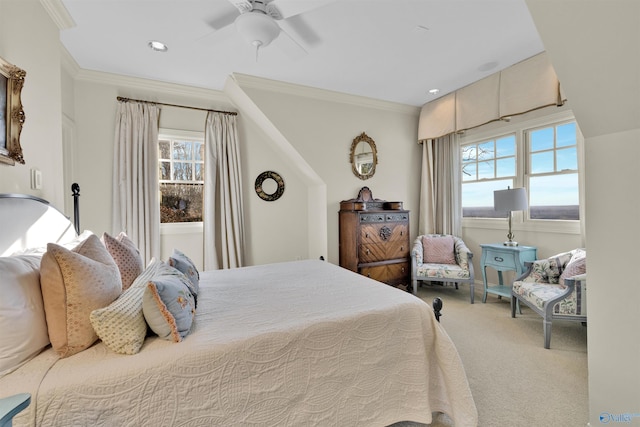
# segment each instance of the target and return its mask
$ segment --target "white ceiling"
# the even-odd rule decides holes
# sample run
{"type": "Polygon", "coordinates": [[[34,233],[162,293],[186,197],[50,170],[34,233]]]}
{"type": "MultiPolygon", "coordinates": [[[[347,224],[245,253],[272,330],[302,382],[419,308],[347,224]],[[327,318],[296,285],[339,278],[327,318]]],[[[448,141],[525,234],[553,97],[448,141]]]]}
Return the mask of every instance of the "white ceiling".
{"type": "Polygon", "coordinates": [[[237,14],[237,9],[227,0],[61,0],[76,25],[61,32],[62,42],[81,68],[218,90],[222,90],[225,81],[233,72],[417,106],[436,98],[426,91],[437,87],[441,96],[543,51],[543,47],[524,0],[274,0],[283,12],[293,7],[302,7],[305,12],[278,22],[306,51],[300,49],[283,33],[270,45],[259,51],[257,61],[255,48],[242,39],[232,24],[216,31],[211,27],[237,14]],[[151,39],[167,43],[169,49],[166,53],[154,52],[146,46],[151,39]]]}

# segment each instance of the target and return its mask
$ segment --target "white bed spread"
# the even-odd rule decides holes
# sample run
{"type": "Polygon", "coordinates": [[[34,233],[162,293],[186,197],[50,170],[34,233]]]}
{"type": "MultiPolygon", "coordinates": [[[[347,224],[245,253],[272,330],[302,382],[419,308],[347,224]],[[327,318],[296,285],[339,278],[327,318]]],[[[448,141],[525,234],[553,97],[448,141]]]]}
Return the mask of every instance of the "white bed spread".
{"type": "Polygon", "coordinates": [[[0,379],[0,397],[19,392],[32,392],[32,404],[14,420],[14,425],[72,426],[383,426],[404,420],[431,423],[432,412],[444,412],[459,426],[477,426],[477,413],[462,364],[455,347],[427,304],[411,295],[325,262],[317,261],[294,262],[202,273],[196,320],[191,334],[180,344],[148,337],[140,353],[131,356],[115,354],[100,343],[74,356],[59,361],[50,348],[15,372],[0,379]]]}

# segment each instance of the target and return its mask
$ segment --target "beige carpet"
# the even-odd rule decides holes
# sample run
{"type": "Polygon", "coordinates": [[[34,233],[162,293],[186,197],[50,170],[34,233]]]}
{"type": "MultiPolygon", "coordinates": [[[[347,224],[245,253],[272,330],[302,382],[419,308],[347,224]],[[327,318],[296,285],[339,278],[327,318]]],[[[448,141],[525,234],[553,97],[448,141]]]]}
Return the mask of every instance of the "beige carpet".
{"type": "MultiPolygon", "coordinates": [[[[550,350],[543,347],[542,318],[526,307],[522,307],[522,314],[511,319],[509,300],[489,295],[486,303],[482,304],[482,292],[476,292],[475,304],[469,304],[469,287],[461,286],[459,290],[438,285],[423,285],[418,291],[418,296],[430,304],[437,295],[444,301],[441,323],[455,344],[462,359],[479,415],[479,427],[555,426],[570,427],[586,426],[588,419],[587,334],[587,329],[579,322],[555,321],[552,330],[550,350]]],[[[430,426],[440,427],[453,425],[446,416],[438,415],[430,426]]],[[[393,427],[420,426],[413,423],[398,423],[393,427]]]]}

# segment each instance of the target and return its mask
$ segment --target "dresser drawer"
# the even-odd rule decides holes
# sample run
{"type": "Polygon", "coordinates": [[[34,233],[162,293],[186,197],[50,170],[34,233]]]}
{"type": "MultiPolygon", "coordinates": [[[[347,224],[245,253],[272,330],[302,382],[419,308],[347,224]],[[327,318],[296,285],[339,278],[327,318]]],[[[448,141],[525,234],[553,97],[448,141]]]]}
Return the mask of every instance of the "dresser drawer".
{"type": "Polygon", "coordinates": [[[409,248],[408,241],[402,241],[399,240],[395,241],[379,244],[368,244],[360,245],[358,256],[360,263],[367,263],[388,260],[408,258],[409,256],[409,248]]]}
{"type": "Polygon", "coordinates": [[[408,223],[383,223],[381,224],[370,224],[362,225],[360,229],[361,241],[362,244],[379,243],[383,243],[393,241],[402,241],[406,240],[408,242],[408,223]]]}
{"type": "Polygon", "coordinates": [[[360,274],[381,282],[396,286],[402,284],[408,284],[409,278],[409,271],[410,267],[408,262],[398,262],[400,263],[389,264],[370,267],[364,267],[360,268],[360,274]]]}
{"type": "Polygon", "coordinates": [[[516,265],[515,253],[504,252],[488,249],[486,255],[484,264],[487,266],[491,266],[497,270],[507,269],[512,271],[516,265]]]}

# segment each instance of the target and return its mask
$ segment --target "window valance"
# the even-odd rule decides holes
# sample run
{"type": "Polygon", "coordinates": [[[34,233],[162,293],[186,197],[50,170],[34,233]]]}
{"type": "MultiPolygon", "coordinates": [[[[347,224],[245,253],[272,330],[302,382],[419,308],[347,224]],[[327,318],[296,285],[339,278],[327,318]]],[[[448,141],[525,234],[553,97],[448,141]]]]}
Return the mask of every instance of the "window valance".
{"type": "Polygon", "coordinates": [[[505,118],[553,105],[562,106],[566,100],[561,91],[559,81],[546,53],[544,52],[530,58],[424,105],[421,110],[418,133],[418,140],[434,139],[452,133],[462,131],[505,118]]]}

